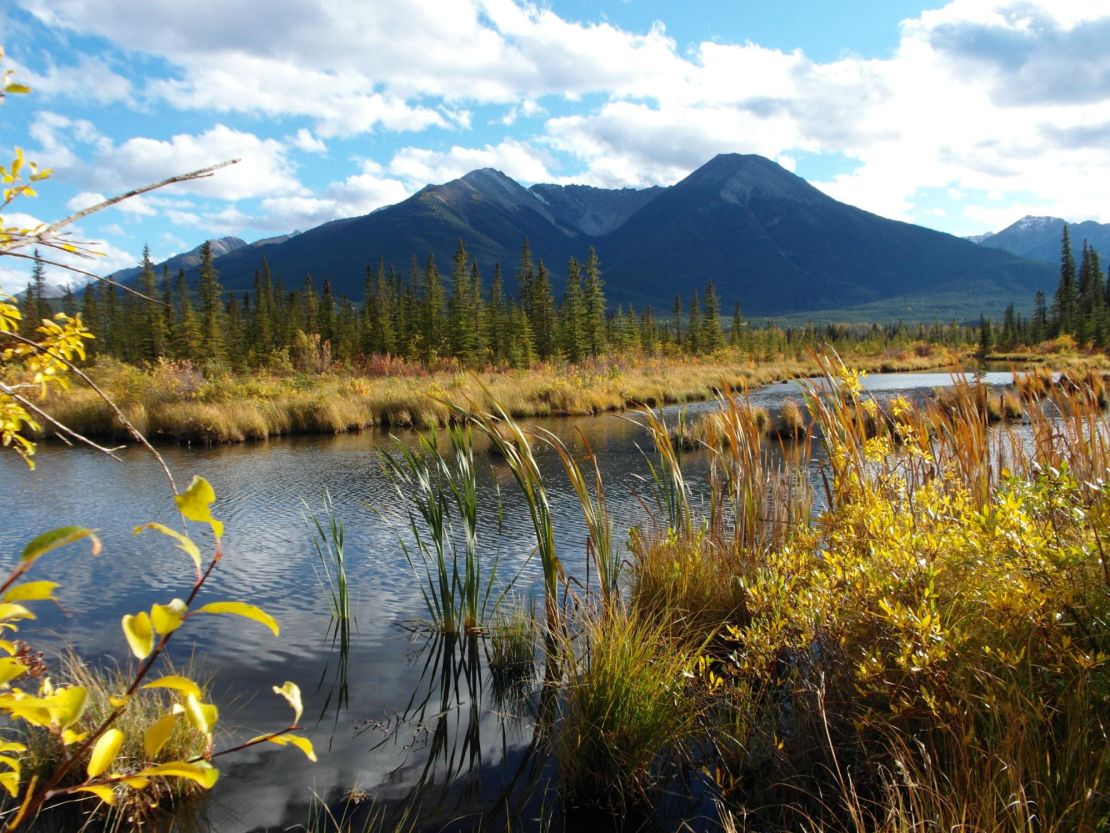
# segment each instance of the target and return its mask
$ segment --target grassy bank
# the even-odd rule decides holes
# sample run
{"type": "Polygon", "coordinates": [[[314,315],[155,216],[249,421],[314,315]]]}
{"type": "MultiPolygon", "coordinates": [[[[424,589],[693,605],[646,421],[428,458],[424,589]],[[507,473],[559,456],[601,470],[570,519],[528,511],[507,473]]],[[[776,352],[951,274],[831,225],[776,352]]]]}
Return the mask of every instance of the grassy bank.
{"type": "MultiPolygon", "coordinates": [[[[707,359],[650,359],[610,358],[580,365],[542,365],[526,370],[468,372],[400,366],[383,375],[364,373],[302,375],[206,373],[187,363],[165,362],[143,369],[104,359],[90,370],[90,375],[138,429],[154,441],[200,443],[240,442],[296,434],[349,432],[374,427],[437,427],[445,424],[451,412],[444,402],[488,408],[494,398],[512,417],[587,415],[629,408],[705,400],[724,383],[742,389],[817,372],[812,359],[795,357],[755,363],[742,354],[726,352],[707,359]]],[[[85,436],[127,439],[128,433],[105,402],[90,389],[74,389],[50,404],[53,416],[85,436]]],[[[970,359],[968,354],[936,348],[851,358],[854,366],[871,371],[906,371],[958,367],[970,359]]]]}

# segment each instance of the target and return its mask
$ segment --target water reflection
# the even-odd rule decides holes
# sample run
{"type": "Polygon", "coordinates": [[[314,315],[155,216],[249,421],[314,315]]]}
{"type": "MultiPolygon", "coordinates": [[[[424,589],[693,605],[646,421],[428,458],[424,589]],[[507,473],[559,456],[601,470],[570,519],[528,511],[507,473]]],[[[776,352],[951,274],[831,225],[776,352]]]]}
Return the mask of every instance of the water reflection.
{"type": "MultiPolygon", "coordinates": [[[[308,712],[321,718],[311,734],[321,760],[313,766],[288,750],[260,748],[227,763],[208,810],[214,831],[280,829],[312,822],[315,792],[333,812],[383,813],[396,822],[419,816],[421,828],[438,829],[459,818],[536,818],[544,807],[549,765],[542,751],[551,693],[533,674],[514,680],[490,667],[487,639],[420,636],[417,640],[397,624],[425,614],[421,592],[399,546],[408,522],[374,456],[390,438],[370,431],[359,435],[293,438],[251,445],[163,450],[179,481],[201,473],[213,483],[219,498],[215,511],[226,523],[225,558],[212,578],[211,599],[242,598],[261,605],[282,623],[281,640],[222,616],[190,621],[172,648],[175,662],[202,655],[226,727],[247,738],[287,720],[287,706],[268,692],[288,678],[301,683],[308,712]],[[314,568],[313,530],[304,523],[302,500],[317,503],[327,489],[344,527],[344,558],[352,602],[358,601],[358,627],[337,628],[314,568]]],[[[45,610],[33,631],[55,646],[71,644],[85,657],[126,656],[119,616],[180,595],[191,582],[191,565],[176,552],[129,533],[133,526],[150,521],[176,521],[161,471],[142,451],[127,448],[120,463],[85,449],[43,446],[33,476],[9,455],[0,457],[0,489],[8,512],[0,520],[0,561],[10,565],[25,542],[44,529],[70,524],[98,527],[106,548],[100,559],[66,551],[42,566],[60,585],[65,610],[45,610]]],[[[588,442],[599,462],[616,530],[649,521],[655,505],[644,479],[643,431],[632,419],[611,415],[538,422],[580,452],[588,442]]],[[[504,461],[477,451],[478,498],[486,507],[505,506],[495,552],[505,576],[520,575],[516,589],[526,597],[542,583],[530,524],[504,461]]],[[[561,561],[569,577],[586,586],[586,541],[579,504],[555,453],[539,447],[536,457],[547,480],[561,561]]],[[[865,377],[865,386],[883,397],[948,383],[947,373],[865,377]]],[[[795,382],[752,391],[752,405],[771,408],[801,391],[795,382]]],[[[706,454],[686,456],[683,466],[696,502],[709,462],[706,454]]],[[[810,475],[818,508],[823,498],[815,459],[810,475]]],[[[1009,383],[1010,373],[987,374],[990,383],[1009,383]]],[[[716,406],[701,403],[687,408],[690,417],[716,406]]]]}

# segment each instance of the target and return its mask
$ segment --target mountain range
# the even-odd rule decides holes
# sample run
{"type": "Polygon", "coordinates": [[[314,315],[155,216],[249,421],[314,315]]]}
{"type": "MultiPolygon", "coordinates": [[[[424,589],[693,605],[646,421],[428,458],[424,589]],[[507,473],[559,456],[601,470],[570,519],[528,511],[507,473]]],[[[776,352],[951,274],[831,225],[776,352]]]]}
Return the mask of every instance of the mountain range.
{"type": "MultiPolygon", "coordinates": [[[[248,245],[235,238],[224,238],[215,265],[226,290],[248,291],[263,257],[287,288],[296,288],[309,273],[317,284],[327,277],[335,294],[360,299],[366,270],[381,262],[406,272],[432,254],[445,273],[460,238],[488,281],[496,261],[503,265],[507,285],[512,289],[524,239],[552,273],[557,295],[570,256],[584,260],[591,245],[598,251],[609,302],[669,309],[676,294],[686,303],[691,293],[713,279],[726,310],[739,301],[748,315],[930,319],[999,314],[1008,302],[1027,308],[1035,291],[1055,288],[1056,268],[1005,251],[911,224],[887,219],[837,201],[768,159],[753,155],[720,154],[673,186],[637,190],[542,184],[526,188],[499,171],[484,168],[442,185],[430,185],[404,201],[363,216],[337,220],[297,234],[248,245]]],[[[195,276],[195,250],[172,266],[195,276]]]]}
{"type": "MultiPolygon", "coordinates": [[[[1066,221],[1060,218],[1043,216],[1026,216],[999,232],[981,235],[976,238],[968,238],[985,246],[1002,249],[1028,259],[1042,261],[1058,265],[1060,261],[1062,233],[1066,221]]],[[[1110,263],[1110,224],[1100,224],[1091,220],[1078,223],[1069,224],[1069,233],[1074,256],[1078,263],[1084,240],[1097,251],[1102,264],[1110,263]]]]}

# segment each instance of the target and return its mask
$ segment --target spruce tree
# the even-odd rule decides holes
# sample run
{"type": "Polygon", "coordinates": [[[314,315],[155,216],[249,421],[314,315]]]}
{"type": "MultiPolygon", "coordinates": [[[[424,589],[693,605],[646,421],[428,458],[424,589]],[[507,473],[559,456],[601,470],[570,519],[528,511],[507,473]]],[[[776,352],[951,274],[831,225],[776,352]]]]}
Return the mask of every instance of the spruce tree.
{"type": "Polygon", "coordinates": [[[580,361],[588,351],[588,343],[586,338],[580,266],[576,258],[571,257],[568,264],[566,287],[560,312],[560,330],[562,351],[569,361],[576,363],[580,361]]]}
{"type": "Polygon", "coordinates": [[[743,323],[740,304],[738,302],[734,304],[732,320],[729,335],[729,343],[731,347],[738,348],[742,346],[743,323]]]}
{"type": "Polygon", "coordinates": [[[194,361],[202,358],[202,334],[200,326],[194,313],[184,270],[179,270],[177,278],[177,303],[180,317],[177,328],[177,336],[175,350],[177,357],[194,361]]]}
{"type": "Polygon", "coordinates": [[[199,286],[201,321],[201,332],[205,355],[219,362],[226,357],[224,337],[224,309],[222,301],[222,289],[213,262],[211,241],[205,241],[200,252],[201,260],[199,271],[199,286]]]}
{"type": "Polygon", "coordinates": [[[1062,234],[1062,238],[1059,281],[1054,299],[1052,317],[1052,335],[1064,333],[1075,335],[1077,302],[1076,279],[1076,266],[1071,246],[1069,227],[1065,223],[1062,234]]]}
{"type": "Polygon", "coordinates": [[[591,245],[585,267],[585,281],[583,303],[586,339],[590,355],[598,355],[604,352],[606,345],[605,341],[606,325],[606,302],[603,283],[601,277],[600,263],[595,249],[591,245]]]}
{"type": "Polygon", "coordinates": [[[422,323],[423,355],[425,362],[430,363],[436,358],[443,354],[445,344],[444,295],[442,282],[433,256],[429,255],[424,274],[424,287],[421,319],[422,323]]]}
{"type": "Polygon", "coordinates": [[[713,353],[723,345],[723,337],[720,324],[720,303],[716,291],[714,282],[710,280],[707,285],[704,302],[704,312],[702,324],[701,347],[704,352],[713,353]]]}
{"type": "Polygon", "coordinates": [[[692,293],[688,316],[687,337],[687,349],[692,354],[698,354],[701,350],[702,321],[698,293],[695,288],[692,293]]]}

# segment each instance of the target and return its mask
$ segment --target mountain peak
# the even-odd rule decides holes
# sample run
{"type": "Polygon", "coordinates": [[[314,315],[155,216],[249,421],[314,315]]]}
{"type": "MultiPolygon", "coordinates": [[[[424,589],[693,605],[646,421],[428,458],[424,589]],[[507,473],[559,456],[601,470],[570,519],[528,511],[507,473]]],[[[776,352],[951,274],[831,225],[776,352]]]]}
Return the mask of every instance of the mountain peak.
{"type": "Polygon", "coordinates": [[[699,190],[710,189],[717,191],[724,201],[734,203],[745,203],[754,195],[806,202],[828,201],[828,197],[802,179],[771,160],[755,154],[724,153],[716,156],[679,183],[677,187],[694,187],[699,190]]]}

